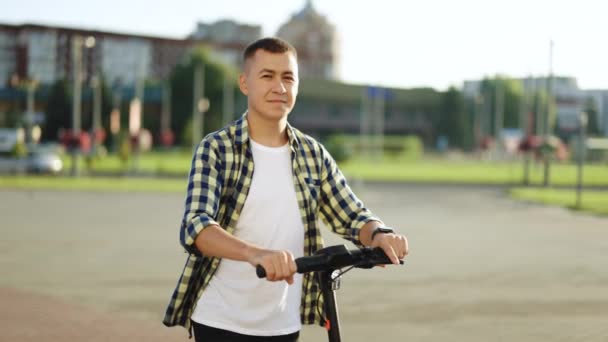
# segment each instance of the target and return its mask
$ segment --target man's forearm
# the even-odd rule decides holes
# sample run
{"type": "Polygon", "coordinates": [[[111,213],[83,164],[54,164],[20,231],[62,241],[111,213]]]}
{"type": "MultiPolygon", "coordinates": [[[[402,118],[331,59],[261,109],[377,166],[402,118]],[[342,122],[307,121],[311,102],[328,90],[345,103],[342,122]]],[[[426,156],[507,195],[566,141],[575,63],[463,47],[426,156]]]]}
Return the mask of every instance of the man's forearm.
{"type": "Polygon", "coordinates": [[[238,261],[250,261],[252,255],[261,250],[257,247],[233,236],[217,225],[213,225],[208,227],[207,227],[200,232],[195,241],[195,244],[198,250],[205,256],[225,258],[238,261]]]}
{"type": "Polygon", "coordinates": [[[374,230],[378,227],[384,226],[383,225],[383,223],[379,221],[369,221],[362,227],[359,233],[359,239],[361,243],[365,246],[371,246],[372,242],[371,236],[374,230]]]}
{"type": "Polygon", "coordinates": [[[206,256],[224,258],[239,261],[247,262],[253,266],[262,266],[266,272],[268,280],[275,281],[280,281],[284,280],[291,285],[293,282],[293,276],[297,270],[293,255],[292,253],[286,250],[267,250],[248,243],[228,233],[217,225],[212,225],[202,230],[195,240],[195,245],[202,254],[206,256]]]}

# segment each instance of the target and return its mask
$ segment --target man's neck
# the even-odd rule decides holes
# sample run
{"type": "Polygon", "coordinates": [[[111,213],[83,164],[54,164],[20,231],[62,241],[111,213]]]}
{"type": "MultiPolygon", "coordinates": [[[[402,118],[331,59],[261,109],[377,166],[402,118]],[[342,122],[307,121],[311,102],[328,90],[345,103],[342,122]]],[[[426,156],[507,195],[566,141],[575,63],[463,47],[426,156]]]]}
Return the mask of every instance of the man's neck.
{"type": "Polygon", "coordinates": [[[260,116],[250,112],[247,114],[248,126],[248,132],[251,139],[260,144],[271,147],[279,147],[284,145],[288,142],[287,127],[287,119],[285,118],[278,121],[272,121],[266,120],[260,116]]]}

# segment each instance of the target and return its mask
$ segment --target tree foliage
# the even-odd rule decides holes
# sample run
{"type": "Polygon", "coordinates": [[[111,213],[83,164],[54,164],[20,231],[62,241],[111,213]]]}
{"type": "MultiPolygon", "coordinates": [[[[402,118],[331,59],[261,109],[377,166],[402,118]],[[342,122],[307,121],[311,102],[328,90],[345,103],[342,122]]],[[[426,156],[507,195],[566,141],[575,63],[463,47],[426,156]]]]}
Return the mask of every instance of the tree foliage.
{"type": "Polygon", "coordinates": [[[449,146],[464,149],[469,149],[473,143],[471,124],[465,110],[464,98],[461,92],[452,86],[448,91],[442,94],[441,98],[439,119],[437,129],[439,135],[444,136],[448,139],[449,146]]]}
{"type": "MultiPolygon", "coordinates": [[[[228,66],[213,59],[209,50],[204,47],[197,47],[191,53],[182,63],[177,65],[170,76],[172,97],[171,101],[172,115],[172,120],[171,125],[179,140],[178,143],[185,145],[190,145],[191,141],[185,141],[185,137],[191,137],[190,133],[184,131],[192,119],[194,93],[193,95],[195,69],[197,65],[203,66],[204,70],[204,95],[209,101],[210,107],[204,115],[204,122],[202,136],[220,128],[227,123],[222,123],[223,87],[225,77],[235,80],[236,71],[228,66]]],[[[232,84],[236,88],[236,81],[232,84]]]]}

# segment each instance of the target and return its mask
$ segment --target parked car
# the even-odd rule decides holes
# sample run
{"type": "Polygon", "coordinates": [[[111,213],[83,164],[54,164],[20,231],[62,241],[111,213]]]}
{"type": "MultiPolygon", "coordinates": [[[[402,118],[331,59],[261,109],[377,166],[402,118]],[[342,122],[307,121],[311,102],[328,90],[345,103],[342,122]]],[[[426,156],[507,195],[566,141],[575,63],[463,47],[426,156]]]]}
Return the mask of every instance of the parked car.
{"type": "Polygon", "coordinates": [[[63,167],[63,163],[59,155],[53,153],[45,152],[32,152],[27,156],[28,164],[27,171],[31,173],[36,173],[57,174],[62,171],[63,167]]]}
{"type": "Polygon", "coordinates": [[[0,173],[7,173],[11,174],[22,173],[53,174],[57,174],[61,172],[63,168],[63,163],[58,154],[44,151],[32,151],[22,158],[17,158],[10,156],[0,156],[0,173]]]}

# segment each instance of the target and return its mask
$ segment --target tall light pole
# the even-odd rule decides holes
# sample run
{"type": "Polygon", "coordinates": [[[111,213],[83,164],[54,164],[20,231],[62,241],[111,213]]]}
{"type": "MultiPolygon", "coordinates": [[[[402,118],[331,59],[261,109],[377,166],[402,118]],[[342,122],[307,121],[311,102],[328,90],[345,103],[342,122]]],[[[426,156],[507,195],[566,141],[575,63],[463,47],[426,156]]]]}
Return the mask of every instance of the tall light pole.
{"type": "Polygon", "coordinates": [[[473,127],[474,143],[475,149],[478,149],[480,144],[481,138],[481,122],[484,102],[484,98],[481,92],[475,96],[474,102],[474,112],[473,127]]]}
{"type": "Polygon", "coordinates": [[[529,185],[530,157],[530,153],[529,144],[531,141],[531,137],[533,134],[532,129],[532,125],[531,120],[529,116],[528,104],[529,100],[529,95],[524,85],[523,92],[520,104],[519,123],[520,129],[522,133],[523,144],[519,145],[524,147],[522,150],[524,159],[523,180],[523,185],[529,185]]]}
{"type": "Polygon", "coordinates": [[[162,92],[161,114],[160,131],[163,143],[167,147],[170,145],[168,140],[168,135],[171,134],[171,81],[167,80],[163,85],[162,92]]]}
{"type": "Polygon", "coordinates": [[[115,82],[113,86],[113,97],[112,95],[113,107],[112,111],[110,114],[110,132],[112,135],[112,151],[113,153],[117,152],[118,142],[118,135],[121,129],[120,124],[121,108],[122,98],[121,94],[122,88],[120,82],[115,82]]]}
{"type": "Polygon", "coordinates": [[[552,110],[552,105],[554,101],[553,90],[553,50],[554,44],[552,39],[550,42],[549,65],[549,75],[547,85],[547,91],[548,95],[547,106],[545,113],[543,122],[544,140],[543,144],[545,145],[543,156],[544,164],[544,171],[543,186],[548,187],[550,183],[550,165],[551,149],[549,145],[550,130],[549,119],[550,113],[552,110]]]}
{"type": "Polygon", "coordinates": [[[33,132],[33,128],[35,109],[35,94],[38,83],[36,80],[31,79],[26,81],[27,99],[26,104],[25,123],[25,140],[26,144],[34,143],[33,132]]]}
{"type": "Polygon", "coordinates": [[[81,110],[82,76],[82,55],[83,37],[75,35],[71,38],[72,59],[73,96],[72,117],[72,138],[69,144],[71,149],[72,161],[71,176],[78,176],[79,172],[78,161],[78,155],[80,151],[81,110]]]}
{"type": "Polygon", "coordinates": [[[372,88],[368,86],[364,86],[361,90],[360,119],[360,148],[361,154],[367,158],[369,156],[368,151],[369,145],[369,132],[370,102],[370,98],[369,94],[372,88]]]}
{"type": "Polygon", "coordinates": [[[491,121],[492,111],[491,88],[487,87],[483,92],[483,96],[486,101],[482,103],[484,104],[482,116],[483,127],[483,131],[482,138],[489,138],[491,135],[491,121]]]}
{"type": "Polygon", "coordinates": [[[375,159],[382,160],[384,151],[384,129],[385,107],[385,98],[387,94],[387,90],[383,88],[375,88],[373,103],[373,110],[375,117],[375,145],[375,150],[374,155],[375,159]]]}
{"type": "MultiPolygon", "coordinates": [[[[88,65],[87,68],[92,70],[92,75],[90,83],[93,93],[93,108],[91,136],[92,149],[91,153],[95,157],[98,147],[97,138],[101,125],[101,121],[102,89],[101,80],[97,71],[97,67],[94,62],[92,65],[88,65]]],[[[92,49],[95,47],[96,43],[95,37],[90,36],[85,39],[84,44],[87,49],[92,49]]]]}
{"type": "Polygon", "coordinates": [[[587,112],[582,112],[579,116],[579,142],[578,160],[577,175],[577,185],[576,202],[575,206],[580,209],[582,204],[582,198],[583,176],[583,168],[585,156],[586,148],[586,129],[588,121],[587,112]]]}
{"type": "Polygon", "coordinates": [[[192,145],[194,150],[202,139],[204,128],[204,114],[209,108],[209,100],[204,96],[205,92],[205,71],[204,64],[197,64],[195,67],[193,85],[193,97],[192,120],[192,145]]]}
{"type": "Polygon", "coordinates": [[[93,109],[92,128],[92,132],[91,136],[92,140],[92,154],[94,157],[97,153],[98,145],[97,137],[100,132],[101,124],[102,86],[101,81],[98,75],[95,75],[91,80],[91,84],[93,91],[93,109]]]}
{"type": "Polygon", "coordinates": [[[234,115],[234,92],[233,79],[231,74],[227,73],[224,74],[223,91],[223,123],[228,124],[233,119],[234,115]]]}
{"type": "Polygon", "coordinates": [[[496,77],[495,99],[495,103],[496,107],[495,110],[495,125],[494,129],[496,146],[495,146],[497,154],[502,145],[501,136],[504,125],[504,86],[502,80],[496,77]]]}
{"type": "Polygon", "coordinates": [[[540,138],[543,134],[543,119],[544,115],[543,106],[541,94],[542,83],[540,87],[539,84],[544,81],[542,79],[538,79],[533,83],[535,83],[534,87],[535,91],[536,101],[536,106],[535,113],[536,111],[535,124],[535,134],[540,138]]]}
{"type": "Polygon", "coordinates": [[[133,152],[133,157],[131,167],[131,171],[134,173],[138,172],[139,168],[139,161],[141,149],[141,132],[143,124],[143,115],[145,103],[145,68],[144,61],[146,61],[145,53],[141,48],[139,53],[140,57],[136,67],[135,88],[135,97],[131,101],[129,112],[129,133],[131,144],[132,142],[131,148],[133,152]]]}

